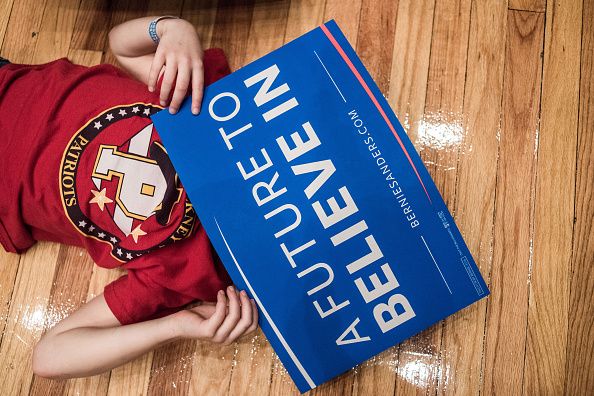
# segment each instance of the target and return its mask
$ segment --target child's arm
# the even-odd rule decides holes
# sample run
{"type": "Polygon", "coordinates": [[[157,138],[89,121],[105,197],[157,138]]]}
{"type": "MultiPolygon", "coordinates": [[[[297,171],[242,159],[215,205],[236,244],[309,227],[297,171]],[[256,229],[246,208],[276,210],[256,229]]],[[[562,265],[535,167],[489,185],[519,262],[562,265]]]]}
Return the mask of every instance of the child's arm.
{"type": "Polygon", "coordinates": [[[157,17],[145,17],[125,22],[113,28],[109,34],[110,47],[121,66],[139,80],[148,85],[151,92],[155,90],[158,78],[163,68],[164,78],[161,86],[160,97],[161,105],[166,106],[173,87],[173,95],[170,106],[170,112],[174,113],[178,110],[186,95],[187,90],[191,85],[192,93],[192,112],[197,115],[201,105],[203,86],[203,66],[202,62],[203,52],[198,35],[193,25],[182,19],[164,19],[159,21],[156,26],[160,41],[158,46],[153,42],[148,33],[149,24],[157,17]]]}
{"type": "Polygon", "coordinates": [[[45,334],[36,346],[33,355],[33,370],[36,375],[52,378],[71,378],[98,374],[125,363],[160,345],[179,338],[196,338],[217,343],[229,344],[240,336],[256,329],[258,322],[257,305],[243,292],[239,293],[229,286],[226,297],[224,291],[219,291],[216,304],[208,303],[161,318],[129,325],[121,326],[109,308],[102,294],[93,299],[58,324],[45,334]]]}

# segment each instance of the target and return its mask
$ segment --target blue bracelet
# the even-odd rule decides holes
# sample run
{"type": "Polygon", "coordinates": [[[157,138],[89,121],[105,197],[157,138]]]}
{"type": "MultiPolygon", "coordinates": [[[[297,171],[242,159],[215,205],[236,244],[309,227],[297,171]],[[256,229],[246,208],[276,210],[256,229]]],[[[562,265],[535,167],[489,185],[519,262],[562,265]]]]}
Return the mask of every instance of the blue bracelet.
{"type": "Polygon", "coordinates": [[[148,33],[153,42],[158,45],[160,41],[160,37],[158,36],[156,27],[158,22],[164,19],[178,19],[178,17],[174,16],[161,16],[151,21],[148,27],[148,33]]]}

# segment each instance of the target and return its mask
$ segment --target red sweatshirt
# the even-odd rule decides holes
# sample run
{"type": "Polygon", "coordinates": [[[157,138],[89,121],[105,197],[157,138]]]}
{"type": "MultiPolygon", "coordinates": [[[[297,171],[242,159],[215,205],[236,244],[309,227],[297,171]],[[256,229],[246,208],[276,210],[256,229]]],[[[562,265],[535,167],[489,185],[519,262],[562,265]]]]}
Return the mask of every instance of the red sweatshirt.
{"type": "MultiPolygon", "coordinates": [[[[111,65],[88,67],[75,65],[64,58],[47,64],[33,66],[12,64],[0,68],[0,167],[3,175],[0,180],[0,241],[6,251],[21,253],[39,240],[55,241],[85,247],[98,266],[109,268],[124,267],[128,273],[105,287],[104,296],[111,310],[123,325],[166,315],[197,299],[214,301],[218,290],[231,283],[208,239],[151,122],[149,116],[161,110],[158,95],[148,92],[147,87],[111,65]]],[[[204,56],[206,85],[230,72],[224,54],[219,50],[207,50],[204,56]]]]}

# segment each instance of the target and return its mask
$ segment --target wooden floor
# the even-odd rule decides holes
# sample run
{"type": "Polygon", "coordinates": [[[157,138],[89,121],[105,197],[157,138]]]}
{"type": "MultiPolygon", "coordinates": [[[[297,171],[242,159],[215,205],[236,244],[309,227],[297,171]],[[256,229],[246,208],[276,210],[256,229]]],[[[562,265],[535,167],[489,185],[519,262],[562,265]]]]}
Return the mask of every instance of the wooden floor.
{"type": "MultiPolygon", "coordinates": [[[[142,15],[176,14],[194,22],[205,45],[225,48],[233,68],[240,67],[331,18],[336,19],[395,110],[439,187],[491,289],[492,295],[318,389],[311,394],[346,395],[438,394],[563,395],[594,395],[594,0],[276,0],[262,1],[134,0],[126,1],[76,0],[0,0],[0,54],[18,63],[41,63],[65,56],[85,65],[114,61],[107,51],[106,35],[112,25],[142,15]]],[[[0,253],[0,395],[26,394],[119,395],[129,394],[256,395],[298,394],[261,332],[226,348],[189,341],[171,344],[102,376],[66,381],[50,381],[31,375],[31,349],[42,333],[121,274],[97,269],[83,251],[78,249],[41,242],[24,255],[0,253]]]]}

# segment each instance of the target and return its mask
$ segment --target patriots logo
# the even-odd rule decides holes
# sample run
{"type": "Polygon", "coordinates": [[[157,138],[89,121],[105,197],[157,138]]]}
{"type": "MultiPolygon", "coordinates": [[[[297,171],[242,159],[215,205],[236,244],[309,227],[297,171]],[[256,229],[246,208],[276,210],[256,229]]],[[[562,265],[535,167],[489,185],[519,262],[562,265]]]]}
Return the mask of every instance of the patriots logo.
{"type": "Polygon", "coordinates": [[[150,120],[150,116],[162,108],[150,104],[136,103],[106,110],[89,122],[74,135],[64,153],[60,176],[60,186],[64,207],[70,220],[79,232],[94,239],[110,244],[112,256],[120,261],[125,262],[190,235],[197,219],[192,206],[188,199],[170,160],[150,120]]]}

